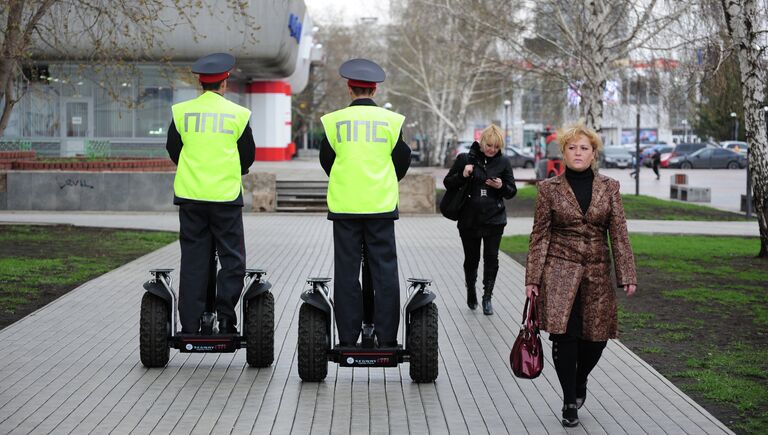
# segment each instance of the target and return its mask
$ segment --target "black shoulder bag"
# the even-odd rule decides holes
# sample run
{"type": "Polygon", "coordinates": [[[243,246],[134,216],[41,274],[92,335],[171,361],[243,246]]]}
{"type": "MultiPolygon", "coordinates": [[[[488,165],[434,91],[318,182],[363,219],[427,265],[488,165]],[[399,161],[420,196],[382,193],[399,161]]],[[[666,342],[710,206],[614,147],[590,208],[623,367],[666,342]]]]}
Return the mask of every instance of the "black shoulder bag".
{"type": "Polygon", "coordinates": [[[439,207],[443,216],[453,221],[457,221],[468,196],[468,191],[470,184],[469,179],[456,189],[447,189],[441,201],[439,207]]]}

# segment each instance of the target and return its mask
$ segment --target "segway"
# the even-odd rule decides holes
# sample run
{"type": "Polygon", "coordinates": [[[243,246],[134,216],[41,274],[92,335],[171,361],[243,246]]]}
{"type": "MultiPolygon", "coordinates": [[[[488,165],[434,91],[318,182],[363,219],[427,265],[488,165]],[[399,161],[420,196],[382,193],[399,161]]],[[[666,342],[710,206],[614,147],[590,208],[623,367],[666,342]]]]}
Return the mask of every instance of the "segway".
{"type": "Polygon", "coordinates": [[[208,283],[206,311],[201,318],[200,334],[182,334],[177,329],[177,299],[170,274],[173,269],[150,269],[153,278],[143,284],[145,292],[141,302],[140,323],[140,356],[142,364],[147,368],[164,367],[168,364],[171,347],[181,352],[212,353],[230,353],[242,348],[246,348],[247,362],[251,367],[269,367],[274,359],[274,298],[270,290],[271,284],[265,280],[266,271],[262,269],[246,269],[244,288],[239,300],[239,326],[236,333],[219,333],[215,311],[216,289],[216,259],[212,255],[212,265],[208,283]]]}
{"type": "Polygon", "coordinates": [[[364,259],[362,291],[364,311],[361,342],[352,347],[339,347],[336,338],[336,326],[333,306],[328,285],[332,278],[320,277],[311,277],[307,279],[308,288],[301,295],[302,303],[299,314],[298,347],[298,370],[301,380],[309,382],[320,382],[327,376],[329,360],[343,367],[396,367],[399,363],[410,362],[409,375],[417,383],[434,382],[438,375],[438,310],[434,300],[437,296],[429,290],[431,279],[408,278],[407,298],[402,309],[404,321],[401,344],[396,347],[377,347],[374,335],[373,312],[374,289],[371,284],[370,272],[364,259]]]}

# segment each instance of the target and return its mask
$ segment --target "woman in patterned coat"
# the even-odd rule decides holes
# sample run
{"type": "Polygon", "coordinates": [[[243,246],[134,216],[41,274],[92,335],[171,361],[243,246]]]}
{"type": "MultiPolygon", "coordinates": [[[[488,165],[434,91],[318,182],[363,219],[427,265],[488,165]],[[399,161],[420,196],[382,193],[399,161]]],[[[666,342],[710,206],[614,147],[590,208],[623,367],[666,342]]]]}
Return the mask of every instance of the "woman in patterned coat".
{"type": "Polygon", "coordinates": [[[628,236],[624,211],[619,190],[619,182],[597,173],[597,156],[602,147],[601,139],[593,130],[579,123],[560,129],[557,139],[567,168],[564,174],[539,183],[526,269],[526,295],[537,294],[542,329],[549,332],[553,345],[553,360],[563,392],[563,425],[570,427],[578,425],[578,410],[586,399],[587,376],[597,363],[608,339],[617,338],[617,308],[614,287],[611,280],[609,239],[612,250],[617,284],[630,296],[636,291],[636,273],[633,255],[628,236]]]}

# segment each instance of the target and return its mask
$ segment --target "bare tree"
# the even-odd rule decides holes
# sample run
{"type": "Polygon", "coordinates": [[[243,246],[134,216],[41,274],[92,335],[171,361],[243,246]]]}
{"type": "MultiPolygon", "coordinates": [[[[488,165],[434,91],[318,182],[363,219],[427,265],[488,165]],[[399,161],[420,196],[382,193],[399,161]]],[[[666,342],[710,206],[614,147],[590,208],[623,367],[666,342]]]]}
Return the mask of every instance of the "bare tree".
{"type": "Polygon", "coordinates": [[[764,57],[766,46],[765,34],[768,30],[765,26],[768,19],[764,6],[758,7],[758,0],[720,0],[728,33],[738,57],[747,141],[749,145],[749,167],[753,189],[753,198],[760,231],[761,245],[758,257],[768,258],[768,142],[766,120],[767,114],[762,110],[766,103],[766,63],[764,57]]]}
{"type": "MultiPolygon", "coordinates": [[[[23,74],[24,68],[32,65],[33,57],[45,51],[47,58],[69,61],[76,60],[97,69],[99,65],[130,69],[135,66],[133,62],[141,60],[165,61],[168,57],[149,55],[150,50],[163,49],[163,37],[181,26],[196,40],[202,36],[194,32],[194,18],[202,13],[226,16],[224,10],[232,14],[228,17],[241,26],[244,41],[255,41],[257,26],[248,27],[251,18],[247,12],[248,4],[237,0],[227,0],[214,5],[209,2],[196,0],[145,0],[138,2],[117,2],[109,0],[4,0],[0,5],[0,67],[0,100],[3,104],[0,114],[0,136],[7,127],[13,107],[23,96],[28,78],[23,74]]],[[[232,23],[222,22],[222,28],[229,29],[232,23]]],[[[119,92],[109,92],[115,96],[119,92]]]]}
{"type": "Polygon", "coordinates": [[[587,124],[600,131],[603,119],[603,95],[607,81],[626,68],[626,60],[632,52],[636,57],[648,52],[644,49],[663,45],[669,49],[673,45],[663,37],[690,7],[686,1],[631,0],[553,0],[506,2],[487,3],[482,0],[443,0],[437,4],[452,12],[453,16],[480,23],[482,31],[499,39],[506,50],[502,58],[510,67],[549,77],[555,77],[580,93],[580,114],[587,124]],[[512,10],[506,4],[513,3],[512,10]]]}
{"type": "Polygon", "coordinates": [[[430,146],[428,152],[431,164],[440,164],[445,153],[448,139],[456,139],[465,129],[468,112],[472,106],[499,95],[498,83],[492,84],[497,74],[494,68],[497,64],[493,59],[496,54],[494,40],[491,35],[481,32],[479,23],[463,20],[424,0],[410,0],[406,8],[401,6],[393,32],[390,47],[398,47],[389,51],[389,64],[398,78],[390,84],[389,92],[414,104],[414,108],[419,108],[427,111],[421,117],[424,121],[419,122],[419,130],[429,137],[430,146]]]}

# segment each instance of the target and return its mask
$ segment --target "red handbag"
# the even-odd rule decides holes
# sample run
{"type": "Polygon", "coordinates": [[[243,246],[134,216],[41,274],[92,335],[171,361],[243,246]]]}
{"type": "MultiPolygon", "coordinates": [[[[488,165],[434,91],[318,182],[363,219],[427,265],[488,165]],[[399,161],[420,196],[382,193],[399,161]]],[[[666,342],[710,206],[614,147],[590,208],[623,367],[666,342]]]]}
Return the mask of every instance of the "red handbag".
{"type": "Polygon", "coordinates": [[[536,301],[535,295],[526,300],[525,306],[523,312],[523,320],[522,327],[513,345],[510,355],[510,362],[514,375],[520,378],[529,379],[533,379],[539,376],[543,369],[543,358],[542,345],[540,334],[536,301]]]}

